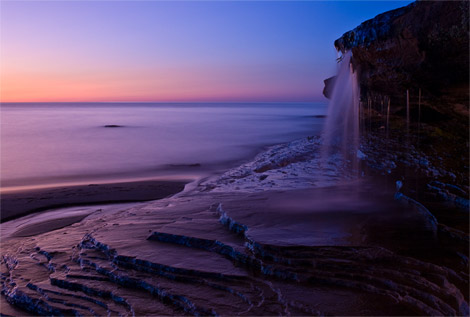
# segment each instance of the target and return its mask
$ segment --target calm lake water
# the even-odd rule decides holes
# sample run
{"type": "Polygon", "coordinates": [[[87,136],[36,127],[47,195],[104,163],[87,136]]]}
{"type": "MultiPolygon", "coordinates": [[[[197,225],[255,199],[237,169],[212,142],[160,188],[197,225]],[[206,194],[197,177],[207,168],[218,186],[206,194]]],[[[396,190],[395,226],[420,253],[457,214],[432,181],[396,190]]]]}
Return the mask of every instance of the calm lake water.
{"type": "Polygon", "coordinates": [[[93,182],[149,178],[178,178],[192,177],[226,169],[252,157],[266,146],[320,133],[324,119],[316,117],[326,114],[326,103],[191,104],[72,103],[60,104],[17,104],[3,103],[1,107],[1,182],[2,190],[50,185],[80,184],[93,182]],[[105,129],[104,125],[118,125],[123,127],[105,129]]]}

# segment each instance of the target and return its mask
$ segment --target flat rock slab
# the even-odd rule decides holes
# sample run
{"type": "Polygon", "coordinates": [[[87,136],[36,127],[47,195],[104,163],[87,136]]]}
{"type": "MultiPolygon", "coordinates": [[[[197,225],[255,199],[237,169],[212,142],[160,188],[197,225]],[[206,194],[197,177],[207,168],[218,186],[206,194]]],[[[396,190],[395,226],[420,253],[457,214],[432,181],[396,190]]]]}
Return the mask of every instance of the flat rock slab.
{"type": "MultiPolygon", "coordinates": [[[[394,222],[407,220],[423,237],[428,234],[425,222],[410,208],[397,209],[395,205],[388,207],[384,197],[392,198],[388,194],[366,195],[367,191],[352,191],[353,183],[342,188],[255,193],[202,193],[196,191],[157,201],[123,208],[104,208],[65,228],[51,227],[51,231],[25,238],[12,236],[2,238],[2,290],[10,302],[31,313],[89,314],[96,311],[100,314],[142,315],[181,314],[271,315],[282,314],[305,315],[345,314],[358,315],[412,315],[464,314],[469,311],[464,297],[456,285],[463,282],[458,275],[443,267],[401,256],[382,247],[390,242],[390,236],[375,235],[370,223],[381,223],[380,231],[388,226],[399,232],[394,222]],[[332,193],[341,193],[340,199],[333,199],[332,193]]],[[[41,221],[42,226],[47,226],[47,221],[41,221]]]]}

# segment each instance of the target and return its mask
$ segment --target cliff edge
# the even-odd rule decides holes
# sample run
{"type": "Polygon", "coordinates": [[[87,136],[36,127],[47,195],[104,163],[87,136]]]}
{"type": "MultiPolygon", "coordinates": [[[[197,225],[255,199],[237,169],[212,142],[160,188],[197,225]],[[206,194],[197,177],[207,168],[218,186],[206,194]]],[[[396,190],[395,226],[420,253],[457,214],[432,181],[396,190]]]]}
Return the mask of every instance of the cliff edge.
{"type": "Polygon", "coordinates": [[[417,1],[407,6],[383,13],[363,23],[354,29],[343,34],[334,44],[337,50],[343,51],[352,50],[355,65],[359,70],[361,89],[363,94],[379,93],[391,96],[403,96],[406,89],[422,89],[424,94],[439,96],[453,90],[464,87],[468,97],[469,69],[469,1],[417,1]]]}
{"type": "MultiPolygon", "coordinates": [[[[435,175],[433,179],[461,184],[468,189],[469,162],[468,164],[469,143],[469,1],[417,1],[404,7],[383,13],[364,22],[354,29],[345,33],[333,43],[340,52],[352,51],[353,57],[352,63],[358,74],[361,96],[360,105],[361,109],[360,118],[364,142],[385,149],[392,143],[401,144],[403,149],[395,149],[404,153],[410,153],[415,148],[423,152],[434,160],[433,164],[447,171],[447,175],[435,175]]],[[[324,95],[328,98],[335,81],[334,77],[325,80],[324,95]]]]}

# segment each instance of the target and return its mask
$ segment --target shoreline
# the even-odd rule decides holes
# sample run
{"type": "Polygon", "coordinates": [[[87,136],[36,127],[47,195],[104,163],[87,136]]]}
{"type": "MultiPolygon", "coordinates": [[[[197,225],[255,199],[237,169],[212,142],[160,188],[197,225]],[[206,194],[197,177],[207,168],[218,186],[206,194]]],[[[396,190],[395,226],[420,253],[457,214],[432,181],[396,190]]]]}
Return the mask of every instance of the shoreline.
{"type": "Polygon", "coordinates": [[[35,189],[1,194],[1,207],[0,218],[2,223],[34,213],[51,209],[77,206],[94,205],[102,205],[118,203],[142,202],[160,199],[176,194],[184,190],[185,186],[192,180],[160,180],[152,180],[81,185],[35,189]]]}
{"type": "Polygon", "coordinates": [[[166,164],[157,175],[145,175],[141,173],[134,173],[132,177],[124,178],[114,178],[87,177],[83,180],[55,183],[46,183],[28,186],[16,186],[0,187],[0,223],[17,219],[35,213],[61,208],[76,207],[94,205],[103,205],[124,203],[145,202],[166,198],[170,196],[180,194],[187,189],[185,185],[200,181],[206,181],[251,161],[255,156],[266,151],[272,147],[287,144],[288,142],[265,144],[254,149],[250,155],[244,158],[225,161],[210,165],[204,165],[199,163],[185,164],[166,164]],[[122,192],[116,194],[116,190],[122,192]]]}

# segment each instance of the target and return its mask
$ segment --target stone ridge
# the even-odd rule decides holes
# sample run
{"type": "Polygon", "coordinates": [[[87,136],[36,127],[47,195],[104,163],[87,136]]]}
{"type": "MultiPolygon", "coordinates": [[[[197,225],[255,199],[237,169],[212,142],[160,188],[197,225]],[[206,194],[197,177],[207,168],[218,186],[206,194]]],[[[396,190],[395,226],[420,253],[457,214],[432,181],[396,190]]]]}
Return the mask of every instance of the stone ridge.
{"type": "Polygon", "coordinates": [[[372,42],[385,39],[388,37],[393,35],[391,24],[395,19],[415,7],[416,3],[409,4],[410,5],[393,10],[377,15],[377,16],[362,23],[357,27],[352,30],[345,33],[338,39],[334,43],[336,50],[344,52],[358,46],[369,46],[372,42]]]}

